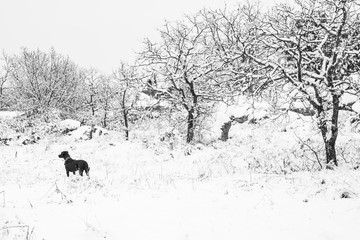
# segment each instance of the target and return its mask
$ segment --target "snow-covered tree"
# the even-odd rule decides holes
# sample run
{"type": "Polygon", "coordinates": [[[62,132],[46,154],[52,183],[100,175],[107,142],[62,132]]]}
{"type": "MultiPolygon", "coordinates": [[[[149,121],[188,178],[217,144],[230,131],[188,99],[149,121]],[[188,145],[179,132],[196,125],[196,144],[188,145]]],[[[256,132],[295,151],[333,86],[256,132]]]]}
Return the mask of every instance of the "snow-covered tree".
{"type": "Polygon", "coordinates": [[[250,4],[241,6],[234,10],[228,8],[213,10],[203,10],[201,13],[206,21],[206,23],[210,30],[211,42],[213,46],[212,49],[213,58],[222,63],[222,77],[217,80],[222,92],[229,96],[248,93],[249,94],[255,93],[259,91],[258,79],[265,77],[265,71],[251,64],[251,59],[244,54],[245,44],[249,44],[257,41],[258,35],[254,30],[262,27],[260,7],[257,5],[250,4]]]}
{"type": "Polygon", "coordinates": [[[76,65],[68,58],[56,53],[54,49],[52,49],[47,53],[39,50],[31,51],[23,47],[21,54],[17,55],[9,56],[9,65],[8,69],[9,73],[9,77],[15,86],[15,94],[18,100],[19,107],[24,109],[37,111],[41,109],[57,108],[69,111],[74,111],[78,105],[78,90],[80,74],[76,65]]]}
{"type": "Polygon", "coordinates": [[[97,96],[99,109],[102,113],[102,118],[101,123],[104,128],[108,127],[109,121],[109,117],[110,113],[114,111],[115,105],[115,99],[117,92],[116,88],[116,84],[111,77],[106,76],[102,76],[100,84],[97,87],[97,96]]]}
{"type": "MultiPolygon", "coordinates": [[[[268,87],[279,87],[293,97],[306,103],[315,111],[317,124],[325,144],[326,164],[338,164],[335,147],[338,133],[339,110],[351,110],[351,105],[341,104],[341,97],[348,92],[357,94],[359,90],[359,83],[354,76],[360,69],[360,32],[359,3],[354,0],[296,0],[294,5],[284,4],[278,5],[270,12],[264,15],[253,6],[240,7],[236,12],[237,16],[241,16],[241,21],[231,21],[235,19],[224,14],[219,17],[227,28],[222,28],[222,34],[233,42],[219,51],[222,57],[240,64],[238,69],[244,69],[244,62],[248,65],[249,75],[242,71],[240,81],[255,79],[250,84],[255,92],[259,92],[268,87]]],[[[219,40],[218,45],[222,46],[219,40]]]]}
{"type": "Polygon", "coordinates": [[[139,98],[139,95],[141,91],[141,78],[135,66],[131,66],[122,62],[120,66],[113,74],[113,78],[116,82],[116,97],[119,104],[120,111],[122,116],[122,121],[124,126],[125,136],[126,140],[129,140],[129,119],[131,111],[134,110],[136,102],[139,98]]]}
{"type": "Polygon", "coordinates": [[[161,94],[165,98],[172,103],[174,107],[186,113],[187,136],[186,140],[188,143],[194,140],[194,132],[200,117],[209,111],[209,103],[214,100],[222,99],[221,93],[215,90],[216,82],[216,77],[222,65],[213,59],[211,44],[209,41],[209,28],[199,13],[192,16],[188,16],[182,21],[171,23],[167,22],[160,31],[161,41],[156,43],[146,39],[145,48],[140,54],[139,58],[143,66],[147,66],[152,75],[157,77],[149,80],[148,86],[161,94]]]}
{"type": "Polygon", "coordinates": [[[89,109],[90,107],[91,115],[94,116],[97,111],[99,107],[99,89],[104,80],[104,77],[100,72],[93,68],[90,69],[87,69],[82,72],[83,76],[82,78],[84,82],[83,83],[84,92],[83,95],[84,99],[84,103],[89,109]]]}
{"type": "Polygon", "coordinates": [[[1,61],[2,64],[0,70],[0,110],[2,110],[7,104],[8,106],[7,102],[9,102],[8,96],[5,95],[5,85],[7,81],[8,83],[9,77],[9,57],[3,52],[2,58],[1,61]]]}

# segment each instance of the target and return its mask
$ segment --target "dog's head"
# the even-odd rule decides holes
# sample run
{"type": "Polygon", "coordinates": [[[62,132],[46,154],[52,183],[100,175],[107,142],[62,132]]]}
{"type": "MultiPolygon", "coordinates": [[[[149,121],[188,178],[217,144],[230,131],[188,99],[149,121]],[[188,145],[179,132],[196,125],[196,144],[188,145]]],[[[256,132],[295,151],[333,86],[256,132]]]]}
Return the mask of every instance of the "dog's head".
{"type": "Polygon", "coordinates": [[[69,154],[68,151],[62,151],[58,156],[59,158],[63,158],[66,159],[66,158],[71,156],[69,154]]]}

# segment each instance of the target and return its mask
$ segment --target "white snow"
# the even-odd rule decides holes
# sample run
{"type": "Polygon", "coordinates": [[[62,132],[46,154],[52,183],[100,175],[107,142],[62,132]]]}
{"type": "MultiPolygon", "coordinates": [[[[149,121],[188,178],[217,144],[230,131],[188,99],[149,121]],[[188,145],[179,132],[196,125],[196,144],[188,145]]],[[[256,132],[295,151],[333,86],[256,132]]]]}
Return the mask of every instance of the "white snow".
{"type": "Polygon", "coordinates": [[[346,105],[354,103],[357,101],[358,101],[358,97],[356,93],[353,94],[349,93],[344,93],[341,97],[340,102],[341,104],[346,105]]]}
{"type": "MultiPolygon", "coordinates": [[[[111,192],[107,192],[110,196],[104,196],[102,191],[96,192],[90,189],[81,189],[82,191],[73,195],[73,203],[67,203],[61,198],[60,193],[50,191],[38,187],[22,190],[17,186],[12,186],[11,190],[6,189],[8,197],[6,206],[1,209],[1,216],[7,217],[0,220],[1,225],[5,227],[28,223],[34,230],[32,239],[157,239],[279,239],[358,239],[360,232],[358,225],[360,221],[360,205],[357,199],[340,199],[336,196],[332,199],[322,192],[311,192],[316,189],[309,182],[301,180],[317,178],[313,175],[286,177],[282,176],[266,177],[252,176],[230,180],[190,184],[177,184],[164,191],[156,191],[148,189],[133,193],[124,191],[111,198],[111,192]],[[298,189],[294,186],[289,188],[294,183],[299,184],[298,189]]],[[[58,186],[64,191],[71,186],[78,188],[74,182],[65,180],[62,186],[58,186]]],[[[86,179],[77,179],[76,184],[81,186],[86,181],[94,181],[86,179]]],[[[21,229],[11,229],[10,232],[20,232],[21,229]]],[[[24,239],[25,232],[17,239],[24,239]]],[[[9,239],[3,234],[4,239],[9,239]]]]}
{"type": "Polygon", "coordinates": [[[79,128],[81,123],[80,122],[80,121],[75,120],[71,119],[68,119],[64,120],[59,123],[60,129],[65,130],[71,130],[69,131],[75,130],[79,128]]]}
{"type": "Polygon", "coordinates": [[[81,126],[75,130],[71,132],[70,133],[71,136],[76,139],[85,139],[85,140],[89,138],[90,134],[91,130],[92,132],[92,128],[93,127],[89,126],[83,125],[85,126],[81,126]]]}
{"type": "Polygon", "coordinates": [[[360,171],[351,167],[359,161],[360,139],[355,132],[339,132],[338,150],[341,166],[335,170],[316,171],[318,164],[312,152],[298,138],[318,150],[322,147],[321,138],[311,124],[293,113],[288,119],[265,120],[258,124],[235,124],[231,130],[231,139],[227,142],[216,141],[211,144],[184,145],[179,143],[170,149],[170,143],[159,141],[151,128],[147,132],[131,131],[131,143],[124,140],[121,133],[110,132],[88,141],[76,141],[70,136],[43,139],[37,144],[22,146],[0,146],[0,240],[16,239],[47,240],[144,239],[148,240],[219,239],[273,239],[280,240],[297,239],[318,240],[337,239],[358,240],[360,235],[360,204],[359,200],[360,186],[360,171]],[[66,149],[74,159],[86,159],[90,166],[90,178],[71,175],[67,179],[62,159],[57,154],[66,149]],[[340,198],[343,192],[348,192],[351,198],[340,198]]]}
{"type": "Polygon", "coordinates": [[[20,116],[24,114],[24,112],[16,111],[0,111],[0,119],[12,119],[16,117],[20,116]]]}
{"type": "Polygon", "coordinates": [[[352,110],[358,113],[360,113],[360,101],[355,102],[352,106],[352,110]]]}

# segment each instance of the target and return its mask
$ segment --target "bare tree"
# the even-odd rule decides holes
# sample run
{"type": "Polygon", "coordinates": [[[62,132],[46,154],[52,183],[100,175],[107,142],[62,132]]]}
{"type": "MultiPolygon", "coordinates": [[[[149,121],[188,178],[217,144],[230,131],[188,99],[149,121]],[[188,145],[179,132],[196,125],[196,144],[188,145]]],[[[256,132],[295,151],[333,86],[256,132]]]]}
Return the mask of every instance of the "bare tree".
{"type": "Polygon", "coordinates": [[[116,81],[116,86],[117,98],[120,105],[120,110],[122,114],[123,122],[125,130],[125,134],[126,140],[129,140],[129,123],[130,111],[134,110],[135,105],[139,97],[140,91],[140,77],[135,66],[130,66],[124,63],[121,63],[120,67],[114,72],[113,76],[116,81]]]}
{"type": "MultiPolygon", "coordinates": [[[[351,105],[342,105],[340,100],[344,93],[349,92],[357,95],[359,91],[359,81],[353,76],[360,71],[360,33],[359,6],[356,0],[296,0],[294,7],[287,4],[277,5],[272,12],[265,15],[253,6],[240,7],[235,14],[241,17],[241,21],[236,21],[224,14],[217,15],[226,28],[220,27],[222,36],[234,41],[218,51],[222,57],[233,62],[240,69],[249,69],[252,74],[239,74],[240,80],[250,83],[255,94],[269,87],[280,87],[295,98],[306,103],[313,108],[316,114],[317,124],[322,136],[325,145],[326,163],[338,165],[335,148],[338,132],[339,110],[351,110],[351,105]]],[[[219,46],[222,42],[218,41],[219,46]]]]}
{"type": "Polygon", "coordinates": [[[98,101],[100,109],[103,111],[102,124],[104,128],[108,127],[109,115],[110,112],[113,112],[114,108],[114,101],[116,94],[116,83],[109,77],[105,77],[105,76],[101,78],[101,85],[100,83],[97,89],[98,93],[98,101]]]}
{"type": "Polygon", "coordinates": [[[104,81],[104,76],[95,69],[91,67],[91,69],[86,70],[83,72],[84,86],[85,93],[86,93],[84,97],[85,105],[89,107],[91,112],[91,115],[94,116],[99,107],[99,90],[100,86],[104,81]]]}
{"type": "MultiPolygon", "coordinates": [[[[252,28],[255,26],[261,28],[261,22],[256,20],[260,19],[261,14],[259,5],[249,3],[246,5],[240,6],[236,9],[228,9],[226,5],[223,9],[209,10],[205,9],[201,12],[210,30],[210,37],[213,45],[212,52],[213,58],[222,63],[222,67],[220,76],[217,82],[217,90],[227,97],[227,102],[230,106],[235,96],[244,95],[253,96],[257,90],[259,81],[257,79],[266,77],[266,73],[261,69],[256,68],[251,62],[249,58],[244,55],[244,43],[250,43],[256,40],[257,36],[253,32],[252,28]]],[[[220,139],[227,142],[229,132],[233,123],[238,122],[243,122],[247,120],[247,115],[240,119],[230,118],[221,126],[221,135],[220,139]]]]}
{"type": "Polygon", "coordinates": [[[12,56],[9,59],[10,63],[9,72],[9,76],[14,82],[17,96],[21,105],[20,107],[35,110],[51,108],[57,108],[69,111],[74,111],[78,103],[77,88],[79,85],[79,72],[77,67],[68,57],[64,57],[56,53],[54,49],[51,49],[49,53],[41,52],[40,50],[32,51],[23,48],[21,54],[12,56]]]}
{"type": "Polygon", "coordinates": [[[3,64],[1,67],[0,72],[0,110],[3,109],[7,101],[5,98],[5,92],[4,94],[5,87],[5,83],[8,82],[9,78],[9,57],[3,52],[2,60],[3,64]]]}
{"type": "Polygon", "coordinates": [[[184,21],[180,21],[172,23],[167,22],[164,27],[160,31],[161,40],[158,44],[147,40],[145,43],[145,49],[138,58],[142,60],[142,64],[148,66],[149,70],[153,76],[157,76],[157,79],[150,79],[147,86],[159,92],[162,92],[162,96],[173,104],[174,108],[178,108],[186,112],[187,135],[186,140],[189,144],[194,138],[194,133],[199,117],[207,113],[209,109],[207,104],[211,101],[217,99],[222,99],[221,94],[218,94],[215,89],[216,81],[215,75],[220,67],[218,62],[214,61],[209,53],[212,49],[209,46],[209,30],[200,13],[193,16],[187,16],[184,21]]]}

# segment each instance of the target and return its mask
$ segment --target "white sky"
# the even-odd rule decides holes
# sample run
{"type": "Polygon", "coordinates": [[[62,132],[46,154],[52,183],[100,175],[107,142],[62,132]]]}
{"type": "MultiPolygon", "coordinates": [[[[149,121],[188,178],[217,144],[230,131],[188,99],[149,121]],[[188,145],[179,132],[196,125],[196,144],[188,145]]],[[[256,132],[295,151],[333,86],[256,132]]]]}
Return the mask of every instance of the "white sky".
{"type": "Polygon", "coordinates": [[[239,0],[114,0],[0,0],[0,49],[8,53],[19,53],[22,46],[33,50],[38,48],[46,52],[53,46],[58,53],[69,56],[74,62],[83,67],[93,67],[108,73],[118,67],[121,60],[131,62],[135,59],[135,52],[141,49],[141,42],[145,37],[154,38],[157,33],[157,28],[161,27],[165,20],[174,20],[181,19],[184,14],[193,13],[205,7],[217,8],[226,5],[233,8],[239,0]]]}

